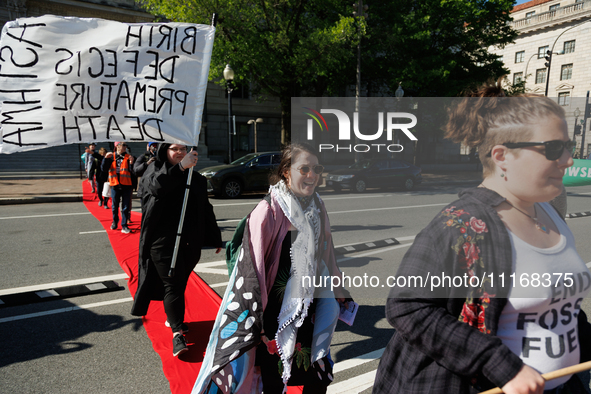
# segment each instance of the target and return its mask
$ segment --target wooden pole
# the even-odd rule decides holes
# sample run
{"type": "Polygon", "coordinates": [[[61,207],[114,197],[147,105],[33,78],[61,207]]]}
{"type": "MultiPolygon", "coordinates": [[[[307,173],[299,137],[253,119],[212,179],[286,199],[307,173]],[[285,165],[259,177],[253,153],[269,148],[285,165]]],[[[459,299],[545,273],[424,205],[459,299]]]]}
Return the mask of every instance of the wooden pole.
{"type": "MultiPolygon", "coordinates": [[[[544,379],[544,380],[548,381],[562,377],[567,375],[574,374],[585,371],[591,369],[591,361],[582,363],[547,373],[541,375],[544,379]]],[[[503,393],[502,389],[497,387],[493,389],[482,392],[479,394],[501,394],[503,393]]]]}

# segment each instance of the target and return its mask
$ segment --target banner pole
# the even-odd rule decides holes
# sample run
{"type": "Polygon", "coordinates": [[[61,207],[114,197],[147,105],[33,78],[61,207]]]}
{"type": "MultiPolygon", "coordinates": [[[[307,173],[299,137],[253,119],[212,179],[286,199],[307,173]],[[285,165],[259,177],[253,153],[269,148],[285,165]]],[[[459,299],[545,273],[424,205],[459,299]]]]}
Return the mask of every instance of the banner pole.
{"type": "MultiPolygon", "coordinates": [[[[174,268],[175,270],[177,260],[179,247],[180,243],[186,210],[190,189],[194,167],[191,167],[189,170],[184,196],[181,214],[178,227],[177,232],[173,254],[171,264],[168,275],[170,277],[174,277],[174,268]]],[[[215,12],[212,17],[211,25],[216,28],[217,22],[217,15],[215,12]]]]}
{"type": "Polygon", "coordinates": [[[183,202],[181,214],[177,231],[177,234],[171,264],[168,275],[169,277],[173,277],[178,255],[178,253],[182,232],[188,199],[192,179],[193,171],[193,166],[189,170],[183,202]]]}

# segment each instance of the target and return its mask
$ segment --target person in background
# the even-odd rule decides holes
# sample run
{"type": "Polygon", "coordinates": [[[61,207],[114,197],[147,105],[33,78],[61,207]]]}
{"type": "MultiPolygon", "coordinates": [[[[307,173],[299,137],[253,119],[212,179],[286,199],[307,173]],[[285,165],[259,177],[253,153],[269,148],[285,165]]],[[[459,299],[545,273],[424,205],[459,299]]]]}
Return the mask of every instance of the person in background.
{"type": "Polygon", "coordinates": [[[132,173],[133,157],[126,152],[127,145],[123,142],[115,142],[116,153],[111,152],[107,153],[103,161],[101,169],[104,172],[108,172],[108,180],[111,188],[112,210],[112,214],[113,220],[111,226],[111,230],[116,230],[119,222],[119,207],[121,204],[121,219],[122,233],[127,234],[131,232],[128,226],[128,221],[131,211],[132,185],[132,173]]]}
{"type": "Polygon", "coordinates": [[[188,154],[186,145],[172,144],[161,144],[158,148],[156,160],[148,166],[141,180],[144,199],[140,238],[138,269],[139,281],[131,314],[137,316],[146,316],[151,300],[162,300],[167,319],[165,325],[170,327],[173,335],[172,346],[173,356],[178,356],[188,350],[184,334],[190,329],[185,320],[185,291],[189,277],[200,258],[202,246],[217,247],[216,253],[220,252],[223,244],[212,206],[208,201],[206,178],[197,172],[193,172],[175,268],[171,276],[169,276],[185,193],[188,175],[198,161],[197,152],[192,150],[188,154]]]}
{"type": "MultiPolygon", "coordinates": [[[[137,176],[141,178],[145,172],[148,166],[153,163],[156,159],[156,153],[158,148],[158,144],[154,142],[150,142],[147,147],[147,151],[143,154],[138,157],[134,164],[134,172],[137,176]]],[[[142,188],[142,184],[143,183],[139,182],[137,191],[137,195],[140,199],[142,205],[143,205],[143,201],[142,197],[143,193],[142,188]]]]}
{"type": "Polygon", "coordinates": [[[99,200],[99,206],[103,206],[104,202],[103,191],[104,187],[104,183],[106,182],[108,174],[104,174],[101,168],[102,162],[107,152],[105,148],[101,147],[98,152],[95,152],[94,157],[94,162],[93,167],[94,165],[95,176],[97,188],[97,193],[99,200]]]}
{"type": "Polygon", "coordinates": [[[451,111],[446,133],[447,138],[478,149],[483,166],[483,180],[481,186],[460,192],[459,199],[446,206],[417,237],[401,262],[396,277],[424,276],[430,273],[455,277],[479,278],[485,273],[495,275],[494,281],[482,279],[477,286],[448,287],[435,294],[418,287],[392,288],[386,306],[386,318],[396,330],[380,361],[372,393],[475,393],[499,386],[505,394],[527,393],[585,393],[586,389],[576,374],[545,382],[540,374],[577,364],[590,359],[591,345],[587,318],[580,306],[590,288],[577,284],[563,292],[569,285],[564,274],[591,279],[591,274],[576,250],[573,236],[562,217],[548,202],[563,191],[562,178],[566,169],[574,163],[571,154],[573,143],[569,138],[563,108],[550,99],[543,97],[502,97],[501,85],[484,86],[474,98],[465,98],[451,111]],[[537,278],[547,278],[544,286],[528,286],[520,278],[537,278]],[[556,325],[552,321],[550,316],[556,316],[556,325]],[[501,282],[501,274],[509,282],[501,282]]]}
{"type": "Polygon", "coordinates": [[[96,188],[95,177],[96,167],[95,160],[98,153],[95,152],[96,147],[96,143],[90,143],[87,150],[84,155],[85,159],[85,169],[87,174],[87,178],[92,188],[92,193],[96,193],[96,188]]]}

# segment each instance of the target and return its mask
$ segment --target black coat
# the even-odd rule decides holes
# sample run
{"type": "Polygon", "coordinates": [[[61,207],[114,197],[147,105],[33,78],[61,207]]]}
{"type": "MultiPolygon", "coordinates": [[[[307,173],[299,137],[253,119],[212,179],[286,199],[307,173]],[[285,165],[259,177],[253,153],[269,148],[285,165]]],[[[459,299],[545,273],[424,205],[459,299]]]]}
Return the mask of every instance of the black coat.
{"type": "MultiPolygon", "coordinates": [[[[158,151],[157,160],[149,166],[141,179],[142,187],[144,191],[143,198],[141,231],[139,249],[138,284],[131,315],[144,316],[147,312],[151,300],[162,300],[164,293],[163,284],[150,257],[150,250],[155,247],[173,251],[180,218],[188,174],[191,170],[181,171],[178,165],[171,165],[166,158],[166,154],[169,144],[162,144],[158,151]]],[[[208,201],[206,178],[194,170],[191,184],[181,238],[180,247],[196,256],[200,256],[201,248],[205,246],[216,247],[223,247],[221,233],[218,227],[212,206],[208,201]]]]}

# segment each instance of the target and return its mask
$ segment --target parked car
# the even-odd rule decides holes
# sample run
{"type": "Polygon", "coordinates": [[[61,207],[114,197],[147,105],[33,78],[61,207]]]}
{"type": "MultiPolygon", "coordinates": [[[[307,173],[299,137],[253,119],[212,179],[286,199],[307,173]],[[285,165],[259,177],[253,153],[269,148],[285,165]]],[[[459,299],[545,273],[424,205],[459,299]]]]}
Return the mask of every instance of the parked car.
{"type": "Polygon", "coordinates": [[[208,192],[213,193],[216,197],[223,196],[229,198],[236,198],[246,191],[268,190],[269,184],[268,179],[271,172],[278,167],[281,159],[281,152],[260,152],[249,154],[229,164],[210,167],[199,170],[199,173],[207,178],[208,184],[208,192]]]}
{"type": "Polygon", "coordinates": [[[326,186],[331,187],[336,190],[349,189],[359,192],[363,192],[369,187],[380,187],[401,186],[410,191],[416,185],[422,182],[421,168],[401,160],[391,159],[373,159],[371,160],[363,160],[356,163],[347,168],[333,171],[326,176],[326,186]]]}

